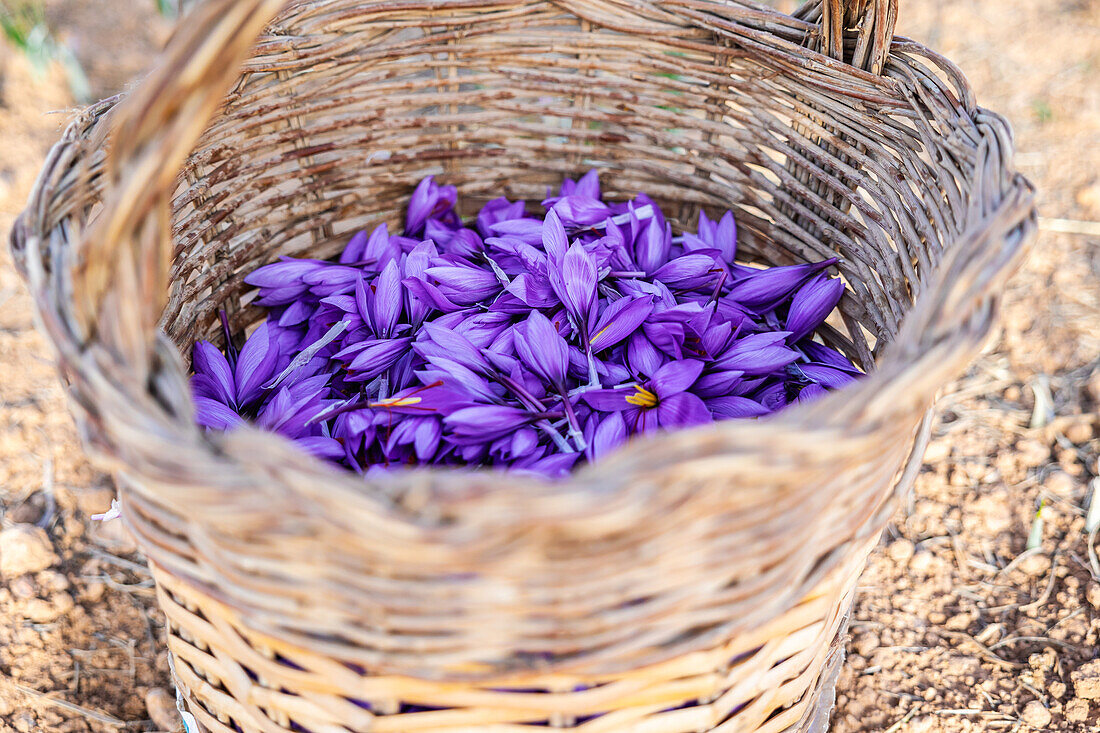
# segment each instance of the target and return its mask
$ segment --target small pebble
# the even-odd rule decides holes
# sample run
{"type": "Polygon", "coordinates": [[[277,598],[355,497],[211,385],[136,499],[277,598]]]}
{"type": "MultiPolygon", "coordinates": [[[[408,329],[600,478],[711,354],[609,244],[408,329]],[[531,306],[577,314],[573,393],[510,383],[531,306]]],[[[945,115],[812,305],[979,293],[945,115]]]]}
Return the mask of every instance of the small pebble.
{"type": "Polygon", "coordinates": [[[22,600],[26,600],[37,596],[37,588],[33,580],[28,576],[20,576],[11,581],[9,587],[13,597],[22,600]]]}
{"type": "Polygon", "coordinates": [[[1039,700],[1035,700],[1028,703],[1024,708],[1022,715],[1023,721],[1033,728],[1041,730],[1045,729],[1050,724],[1052,717],[1050,712],[1039,700]]]}
{"type": "Polygon", "coordinates": [[[71,515],[64,518],[64,533],[73,539],[81,538],[84,534],[84,524],[80,519],[71,515]]]}
{"type": "Polygon", "coordinates": [[[1051,566],[1051,561],[1048,556],[1041,554],[1035,554],[1027,557],[1018,563],[1017,567],[1026,575],[1030,577],[1036,577],[1041,576],[1047,573],[1051,566]]]}
{"type": "Polygon", "coordinates": [[[944,625],[946,629],[954,631],[966,631],[974,620],[973,616],[967,613],[960,613],[948,618],[944,625]]]}
{"type": "Polygon", "coordinates": [[[855,639],[854,646],[854,650],[861,656],[866,657],[879,648],[880,642],[878,636],[872,633],[864,633],[855,639]]]}
{"type": "Polygon", "coordinates": [[[58,561],[48,536],[44,530],[35,526],[26,524],[17,524],[0,532],[0,575],[11,577],[42,571],[50,567],[58,561]]]}
{"type": "Polygon", "coordinates": [[[910,562],[910,570],[916,574],[925,575],[931,575],[941,563],[934,553],[930,551],[922,551],[916,553],[910,562]]]}
{"type": "Polygon", "coordinates": [[[1060,497],[1065,497],[1072,496],[1077,486],[1077,481],[1065,471],[1057,470],[1048,475],[1043,484],[1044,488],[1056,495],[1060,497]]]}
{"type": "Polygon", "coordinates": [[[98,581],[89,581],[85,583],[81,593],[82,600],[94,604],[99,602],[104,596],[106,589],[105,583],[98,581]]]}
{"type": "Polygon", "coordinates": [[[58,618],[61,613],[50,602],[42,599],[33,598],[26,601],[22,606],[21,612],[23,617],[34,623],[39,623],[43,624],[52,622],[58,618]]]}
{"type": "Polygon", "coordinates": [[[68,613],[74,608],[75,603],[71,595],[65,592],[59,592],[52,595],[50,599],[51,604],[57,612],[59,617],[68,613]]]}
{"type": "Polygon", "coordinates": [[[1081,445],[1089,442],[1093,436],[1093,428],[1090,423],[1082,421],[1073,424],[1068,427],[1065,432],[1065,437],[1074,444],[1081,445]]]}
{"type": "Polygon", "coordinates": [[[1064,710],[1064,716],[1068,722],[1080,723],[1086,721],[1090,713],[1090,705],[1086,700],[1075,698],[1066,703],[1064,710]]]}
{"type": "Polygon", "coordinates": [[[1086,598],[1089,604],[1095,609],[1100,609],[1100,584],[1094,581],[1089,583],[1086,592],[1086,598]]]}
{"type": "Polygon", "coordinates": [[[146,708],[150,718],[158,729],[165,731],[182,731],[182,723],[179,713],[176,708],[174,695],[164,688],[151,688],[146,694],[145,699],[146,708]]]}
{"type": "Polygon", "coordinates": [[[1077,697],[1087,700],[1100,700],[1100,659],[1086,663],[1072,672],[1071,677],[1077,697]]]}
{"type": "Polygon", "coordinates": [[[890,543],[888,547],[887,552],[891,559],[898,564],[906,564],[914,556],[915,550],[915,545],[909,540],[904,538],[900,538],[890,543]]]}
{"type": "Polygon", "coordinates": [[[64,574],[54,570],[46,570],[37,575],[37,582],[43,587],[54,592],[58,592],[67,591],[70,587],[70,583],[68,579],[64,574]]]}
{"type": "Polygon", "coordinates": [[[931,733],[940,730],[938,717],[933,715],[921,715],[912,719],[906,729],[906,733],[931,733]]]}
{"type": "Polygon", "coordinates": [[[1037,467],[1047,462],[1050,458],[1050,450],[1048,446],[1038,440],[1030,439],[1026,439],[1017,443],[1016,448],[1020,460],[1026,467],[1037,467]]]}
{"type": "Polygon", "coordinates": [[[1066,684],[1060,681],[1052,681],[1048,687],[1048,691],[1053,697],[1058,698],[1062,697],[1066,692],[1067,689],[1066,684]]]}

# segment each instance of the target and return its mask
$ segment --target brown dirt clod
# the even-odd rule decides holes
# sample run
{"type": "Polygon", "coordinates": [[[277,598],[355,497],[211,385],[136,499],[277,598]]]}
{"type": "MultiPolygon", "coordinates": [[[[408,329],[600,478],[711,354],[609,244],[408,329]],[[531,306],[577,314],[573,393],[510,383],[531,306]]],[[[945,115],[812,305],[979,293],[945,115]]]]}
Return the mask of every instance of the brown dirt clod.
{"type": "Polygon", "coordinates": [[[17,524],[0,532],[0,575],[10,578],[28,573],[35,573],[46,569],[58,562],[58,558],[45,531],[38,527],[26,524],[17,524]]]}

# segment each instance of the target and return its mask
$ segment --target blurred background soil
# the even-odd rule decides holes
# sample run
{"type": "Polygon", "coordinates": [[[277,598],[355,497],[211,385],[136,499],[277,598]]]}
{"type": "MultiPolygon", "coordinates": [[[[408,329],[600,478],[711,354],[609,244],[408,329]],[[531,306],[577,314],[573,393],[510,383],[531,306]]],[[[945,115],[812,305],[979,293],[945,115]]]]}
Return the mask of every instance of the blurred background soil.
{"type": "MultiPolygon", "coordinates": [[[[910,504],[897,514],[862,578],[832,727],[837,733],[975,731],[1100,731],[1100,565],[1083,529],[1090,491],[1095,499],[1100,421],[1100,0],[902,0],[898,32],[926,43],[953,60],[967,73],[983,105],[1006,115],[1015,124],[1019,168],[1038,186],[1043,228],[1032,257],[1007,288],[1003,329],[978,363],[945,393],[930,448],[910,504]]],[[[0,629],[0,733],[175,730],[161,624],[148,573],[119,523],[91,523],[88,516],[108,508],[113,492],[110,480],[86,464],[43,338],[34,330],[31,301],[13,269],[6,245],[0,248],[0,629]]],[[[42,4],[53,41],[79,62],[88,82],[83,91],[60,62],[36,70],[27,53],[0,39],[0,231],[5,234],[24,203],[48,148],[75,107],[74,92],[96,98],[116,93],[145,68],[171,29],[154,0],[48,0],[42,4]]]]}

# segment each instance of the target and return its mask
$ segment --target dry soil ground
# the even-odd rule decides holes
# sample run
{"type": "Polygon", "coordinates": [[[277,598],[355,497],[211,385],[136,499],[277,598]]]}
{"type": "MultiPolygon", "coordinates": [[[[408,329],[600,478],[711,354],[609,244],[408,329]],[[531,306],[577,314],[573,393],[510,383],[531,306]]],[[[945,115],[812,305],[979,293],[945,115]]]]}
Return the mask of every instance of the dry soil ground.
{"type": "MultiPolygon", "coordinates": [[[[1100,449],[1100,235],[1056,232],[1061,229],[1089,230],[1100,218],[1100,6],[1098,0],[903,0],[898,31],[940,49],[967,72],[985,105],[1009,115],[1016,126],[1020,168],[1038,185],[1043,217],[1078,223],[1046,222],[1032,258],[1008,288],[1003,332],[966,376],[947,390],[925,466],[909,506],[899,513],[863,577],[833,726],[836,733],[1016,730],[1100,730],[1100,662],[1096,662],[1100,624],[1100,570],[1083,534],[1084,515],[1100,449]],[[1045,501],[1040,548],[1025,550],[1036,511],[1045,501]]],[[[111,484],[84,462],[42,339],[33,328],[30,305],[4,247],[0,267],[0,515],[11,542],[27,552],[4,554],[11,573],[0,588],[0,733],[169,729],[167,670],[148,576],[118,524],[92,525],[87,517],[109,505],[111,484]]],[[[0,231],[6,233],[72,103],[59,72],[36,79],[22,56],[0,43],[0,231]]],[[[168,29],[149,0],[49,0],[51,24],[84,63],[98,96],[115,91],[144,66],[168,29]]]]}

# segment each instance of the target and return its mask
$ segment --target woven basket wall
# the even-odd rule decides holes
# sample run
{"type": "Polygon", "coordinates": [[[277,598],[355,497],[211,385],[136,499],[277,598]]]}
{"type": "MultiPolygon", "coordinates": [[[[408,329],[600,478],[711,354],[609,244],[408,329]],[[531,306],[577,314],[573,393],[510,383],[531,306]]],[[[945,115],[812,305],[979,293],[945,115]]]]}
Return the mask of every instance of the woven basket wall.
{"type": "Polygon", "coordinates": [[[423,731],[514,733],[547,726],[598,732],[801,731],[825,729],[853,586],[869,551],[919,467],[934,393],[967,366],[994,325],[999,291],[1035,228],[1032,190],[1011,168],[1011,137],[1003,119],[978,107],[966,82],[949,61],[893,33],[893,1],[814,2],[791,17],[738,0],[297,0],[209,0],[185,19],[159,65],[128,97],[93,105],[67,128],[12,236],[91,452],[119,477],[126,521],[150,559],[167,622],[176,681],[203,730],[325,733],[423,731]],[[367,482],[319,464],[274,435],[246,429],[209,436],[194,426],[183,354],[197,337],[218,339],[216,312],[227,308],[237,329],[263,315],[240,302],[244,275],[281,255],[329,257],[360,227],[398,219],[415,182],[431,173],[455,185],[470,208],[499,195],[538,200],[549,185],[595,166],[612,197],[651,191],[680,226],[702,208],[736,212],[744,257],[772,265],[840,257],[843,322],[821,334],[872,373],[855,386],[766,420],[730,422],[640,442],[557,485],[486,474],[423,471],[367,482]]]}

